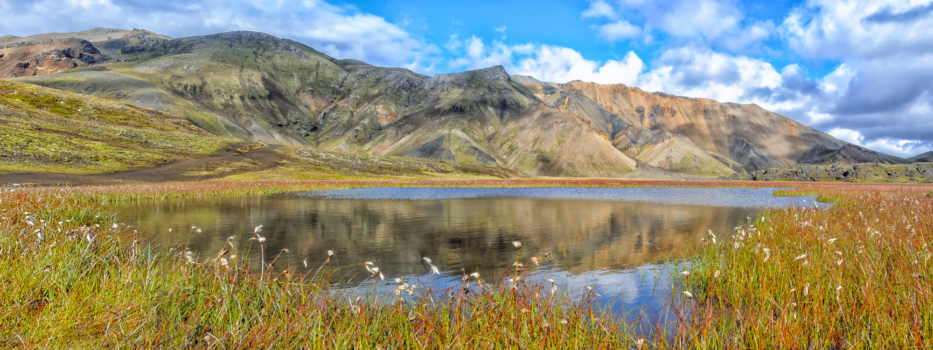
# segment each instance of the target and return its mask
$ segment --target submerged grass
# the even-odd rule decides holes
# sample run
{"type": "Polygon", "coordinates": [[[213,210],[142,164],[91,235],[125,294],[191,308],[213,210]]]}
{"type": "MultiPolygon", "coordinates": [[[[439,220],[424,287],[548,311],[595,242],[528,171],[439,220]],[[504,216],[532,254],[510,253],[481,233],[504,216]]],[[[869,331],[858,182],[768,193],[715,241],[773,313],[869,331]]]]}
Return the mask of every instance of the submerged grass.
{"type": "MultiPolygon", "coordinates": [[[[45,348],[77,347],[318,348],[747,348],[930,347],[933,343],[933,291],[927,279],[933,276],[930,241],[933,212],[929,186],[838,184],[797,184],[799,190],[819,193],[837,203],[831,209],[786,209],[765,211],[761,218],[730,233],[713,233],[688,264],[668,264],[688,271],[675,271],[674,318],[664,322],[642,318],[633,324],[598,307],[587,292],[582,299],[552,292],[551,285],[512,280],[487,282],[466,274],[462,286],[438,292],[400,281],[386,294],[370,283],[370,292],[351,296],[331,288],[328,274],[315,267],[274,266],[278,252],[263,252],[271,265],[248,266],[249,257],[237,256],[239,246],[227,244],[220,252],[189,253],[182,247],[169,250],[152,250],[141,233],[116,223],[110,209],[111,202],[203,196],[272,194],[286,191],[374,186],[500,187],[533,186],[671,186],[716,187],[735,183],[545,179],[515,180],[240,182],[225,181],[71,188],[4,188],[0,194],[0,317],[0,347],[45,348]]],[[[253,237],[253,244],[266,245],[259,229],[254,232],[230,232],[253,237]]],[[[361,263],[353,268],[375,269],[361,263]]],[[[756,181],[753,186],[774,186],[756,181]]],[[[530,259],[522,265],[538,264],[530,259]]]]}

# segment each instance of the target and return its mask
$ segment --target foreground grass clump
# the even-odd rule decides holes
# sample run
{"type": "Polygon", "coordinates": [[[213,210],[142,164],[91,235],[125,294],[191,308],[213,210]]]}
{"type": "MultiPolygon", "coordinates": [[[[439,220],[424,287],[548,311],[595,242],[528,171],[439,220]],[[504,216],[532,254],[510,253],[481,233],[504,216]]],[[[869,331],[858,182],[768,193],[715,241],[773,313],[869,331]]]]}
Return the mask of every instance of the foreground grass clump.
{"type": "Polygon", "coordinates": [[[689,278],[685,279],[685,290],[693,294],[696,301],[690,336],[705,347],[858,348],[923,348],[933,346],[933,285],[928,281],[933,274],[933,199],[924,196],[930,186],[811,185],[802,187],[801,192],[817,192],[832,199],[835,205],[828,209],[790,209],[768,211],[752,225],[739,227],[733,236],[711,234],[706,241],[707,246],[699,251],[689,278]]]}
{"type": "MultiPolygon", "coordinates": [[[[626,325],[584,300],[576,303],[537,284],[488,284],[473,276],[456,290],[434,292],[400,283],[398,293],[364,293],[359,299],[329,289],[328,276],[313,273],[318,270],[276,266],[259,270],[246,266],[247,257],[237,255],[237,246],[228,244],[223,252],[198,256],[180,249],[152,251],[139,234],[113,221],[101,199],[90,193],[77,194],[65,189],[37,189],[5,188],[0,199],[0,296],[0,347],[47,348],[180,347],[229,348],[430,348],[451,346],[460,348],[547,347],[617,348],[637,341],[622,331],[626,325]]],[[[255,238],[254,244],[265,242],[260,233],[240,233],[255,238]]],[[[267,252],[272,261],[276,252],[267,252]]]]}

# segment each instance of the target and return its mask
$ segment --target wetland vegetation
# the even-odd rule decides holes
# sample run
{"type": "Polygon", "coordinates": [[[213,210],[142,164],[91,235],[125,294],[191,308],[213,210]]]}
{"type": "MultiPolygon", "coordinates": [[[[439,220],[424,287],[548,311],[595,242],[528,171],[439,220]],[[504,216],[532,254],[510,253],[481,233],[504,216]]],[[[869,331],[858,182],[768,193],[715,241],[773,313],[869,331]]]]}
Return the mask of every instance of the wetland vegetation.
{"type": "MultiPolygon", "coordinates": [[[[745,348],[749,347],[820,348],[897,348],[929,346],[933,327],[929,277],[933,271],[929,246],[933,209],[930,185],[792,183],[800,194],[817,194],[834,203],[831,208],[797,207],[765,210],[758,218],[735,229],[708,232],[700,246],[686,253],[687,258],[660,265],[671,278],[665,282],[669,296],[662,319],[655,313],[620,315],[597,302],[599,290],[579,286],[554,292],[548,280],[534,280],[530,247],[513,248],[517,262],[528,268],[472,276],[465,270],[460,281],[437,291],[407,277],[391,284],[390,293],[367,289],[351,296],[333,288],[329,254],[319,257],[327,262],[307,269],[285,259],[282,250],[271,250],[264,231],[235,232],[237,243],[197,257],[180,245],[160,250],[144,233],[120,224],[113,210],[117,204],[135,201],[275,193],[360,187],[498,187],[577,186],[581,187],[678,186],[715,187],[737,183],[689,181],[531,180],[305,181],[221,181],[90,187],[5,187],[0,195],[0,245],[0,346],[32,348],[61,347],[186,347],[209,348],[279,347],[430,348],[444,346],[468,348],[745,348]],[[260,246],[269,263],[257,272],[251,258],[237,255],[250,251],[242,242],[260,246]]],[[[379,271],[362,261],[345,263],[343,268],[359,270],[367,280],[379,279],[379,271]]],[[[776,185],[756,181],[738,185],[760,187],[776,185]]],[[[543,255],[533,259],[547,265],[543,255]]]]}

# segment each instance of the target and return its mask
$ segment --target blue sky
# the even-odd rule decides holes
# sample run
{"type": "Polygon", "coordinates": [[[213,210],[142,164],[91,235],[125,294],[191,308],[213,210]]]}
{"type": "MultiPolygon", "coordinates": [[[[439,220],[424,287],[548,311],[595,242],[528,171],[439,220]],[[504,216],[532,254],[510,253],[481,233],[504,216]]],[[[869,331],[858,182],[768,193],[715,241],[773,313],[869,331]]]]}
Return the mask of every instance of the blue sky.
{"type": "Polygon", "coordinates": [[[79,31],[95,27],[144,28],[176,37],[236,30],[254,30],[299,40],[336,57],[360,59],[377,65],[405,67],[429,75],[503,64],[511,74],[523,74],[560,83],[576,79],[607,84],[618,83],[684,96],[710,98],[725,102],[753,103],[800,121],[845,140],[894,155],[907,156],[933,150],[933,29],[933,0],[819,0],[758,2],[731,0],[470,1],[365,1],[285,0],[273,1],[213,0],[200,1],[40,0],[30,1],[0,0],[0,35],[28,35],[47,32],[79,31]]]}

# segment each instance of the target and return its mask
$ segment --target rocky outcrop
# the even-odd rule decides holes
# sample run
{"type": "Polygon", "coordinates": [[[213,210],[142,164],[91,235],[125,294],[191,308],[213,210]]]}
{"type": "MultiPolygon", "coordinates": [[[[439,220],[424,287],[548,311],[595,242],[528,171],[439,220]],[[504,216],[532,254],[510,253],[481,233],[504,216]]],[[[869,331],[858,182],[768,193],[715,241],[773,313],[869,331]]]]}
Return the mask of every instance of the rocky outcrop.
{"type": "Polygon", "coordinates": [[[771,168],[782,168],[781,164],[775,161],[752,143],[740,136],[733,136],[729,144],[729,151],[728,155],[730,159],[740,164],[750,171],[754,171],[771,168]]]}
{"type": "Polygon", "coordinates": [[[933,164],[928,163],[900,164],[891,165],[885,164],[868,163],[862,164],[802,165],[792,169],[768,169],[747,173],[736,173],[731,176],[720,178],[720,180],[761,181],[796,181],[819,182],[874,182],[897,183],[933,183],[933,164]]]}
{"type": "Polygon", "coordinates": [[[798,160],[798,164],[821,164],[840,163],[845,164],[868,163],[903,164],[911,163],[908,160],[901,158],[884,154],[851,144],[848,144],[840,148],[833,148],[822,145],[817,146],[803,154],[798,160]]]}
{"type": "Polygon", "coordinates": [[[107,62],[111,59],[103,54],[90,42],[86,40],[73,38],[71,39],[55,40],[38,44],[17,45],[4,49],[0,49],[0,77],[16,77],[53,74],[79,67],[107,62]]]}
{"type": "Polygon", "coordinates": [[[619,84],[606,85],[574,81],[560,86],[564,90],[571,88],[581,92],[607,110],[616,114],[629,124],[653,130],[661,130],[675,134],[681,134],[706,151],[730,158],[752,170],[762,167],[790,168],[797,164],[797,159],[806,151],[818,145],[839,148],[847,143],[788,118],[753,105],[722,103],[708,99],[679,97],[661,93],[649,93],[640,89],[619,84]]]}
{"type": "Polygon", "coordinates": [[[446,90],[453,88],[472,88],[470,89],[482,88],[487,89],[491,83],[503,83],[508,84],[511,80],[509,75],[503,66],[499,65],[493,67],[457,73],[445,74],[438,74],[424,81],[424,88],[435,91],[446,90]]]}

